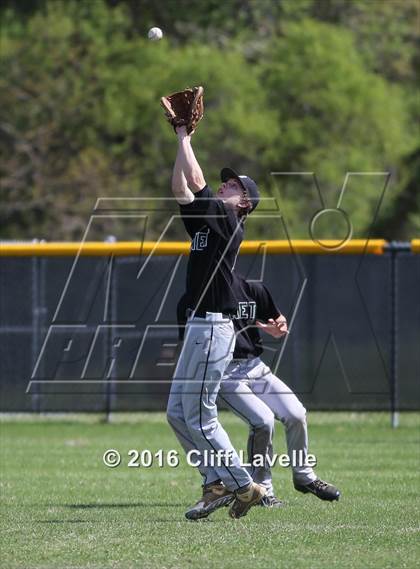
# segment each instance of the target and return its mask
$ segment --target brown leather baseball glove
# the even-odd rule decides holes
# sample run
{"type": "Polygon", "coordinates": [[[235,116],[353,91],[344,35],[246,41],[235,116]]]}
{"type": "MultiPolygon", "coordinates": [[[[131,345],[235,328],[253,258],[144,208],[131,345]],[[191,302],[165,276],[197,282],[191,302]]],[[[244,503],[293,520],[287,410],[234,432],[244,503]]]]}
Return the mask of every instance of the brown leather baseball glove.
{"type": "Polygon", "coordinates": [[[189,135],[195,129],[198,123],[203,118],[204,112],[204,108],[203,95],[204,91],[203,87],[199,86],[198,87],[188,88],[183,91],[174,93],[165,97],[162,97],[160,101],[165,113],[167,119],[174,128],[181,126],[186,126],[189,135]]]}

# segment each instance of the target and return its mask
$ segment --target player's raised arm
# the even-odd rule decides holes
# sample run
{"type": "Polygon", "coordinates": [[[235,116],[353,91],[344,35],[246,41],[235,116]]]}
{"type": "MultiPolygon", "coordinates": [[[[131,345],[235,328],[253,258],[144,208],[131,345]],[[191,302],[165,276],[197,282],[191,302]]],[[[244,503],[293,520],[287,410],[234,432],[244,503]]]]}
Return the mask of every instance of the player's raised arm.
{"type": "Polygon", "coordinates": [[[182,205],[188,204],[194,201],[194,194],[188,186],[187,180],[184,173],[183,168],[184,160],[182,151],[180,148],[180,141],[179,143],[178,150],[176,159],[173,170],[172,176],[172,180],[171,184],[172,192],[178,203],[182,205]]]}
{"type": "Polygon", "coordinates": [[[206,184],[202,171],[195,157],[191,144],[191,135],[187,134],[186,127],[179,127],[176,129],[178,140],[178,149],[176,159],[173,170],[172,179],[172,191],[179,204],[186,204],[191,203],[194,199],[194,193],[203,189],[206,184]]]}
{"type": "Polygon", "coordinates": [[[165,116],[176,132],[178,139],[178,150],[172,177],[172,191],[180,205],[194,202],[194,193],[198,192],[206,186],[203,174],[194,154],[191,144],[191,137],[198,123],[204,115],[203,86],[186,89],[161,98],[160,102],[165,112],[165,116]]]}
{"type": "MultiPolygon", "coordinates": [[[[192,148],[191,143],[191,135],[187,133],[187,130],[185,126],[181,126],[176,129],[178,140],[178,152],[176,158],[174,170],[181,171],[185,178],[187,186],[195,193],[203,189],[206,184],[203,173],[192,148]]],[[[178,184],[178,179],[176,181],[178,184]]]]}

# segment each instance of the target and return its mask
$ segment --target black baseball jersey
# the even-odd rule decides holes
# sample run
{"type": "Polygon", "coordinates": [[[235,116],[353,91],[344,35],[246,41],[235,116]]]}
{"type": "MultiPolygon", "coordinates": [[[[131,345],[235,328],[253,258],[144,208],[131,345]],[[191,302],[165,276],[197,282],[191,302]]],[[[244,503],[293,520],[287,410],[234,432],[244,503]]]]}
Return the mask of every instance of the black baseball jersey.
{"type": "Polygon", "coordinates": [[[236,311],[236,302],[232,291],[233,281],[232,273],[243,236],[243,225],[232,208],[226,207],[222,200],[215,198],[207,185],[201,191],[197,192],[192,203],[180,206],[181,215],[186,229],[192,240],[187,269],[186,294],[187,307],[196,310],[196,315],[205,316],[205,312],[219,312],[230,314],[236,311]]]}
{"type": "MultiPolygon", "coordinates": [[[[235,275],[233,286],[233,292],[236,298],[236,308],[233,319],[236,335],[236,341],[235,350],[233,356],[236,359],[243,359],[259,356],[263,351],[262,341],[259,330],[255,324],[256,320],[267,322],[270,318],[276,319],[281,313],[277,307],[268,289],[264,284],[256,282],[248,282],[242,277],[235,275]]],[[[185,293],[177,304],[177,316],[180,327],[180,339],[182,339],[185,322],[186,322],[187,297],[185,293]]]]}
{"type": "Polygon", "coordinates": [[[236,296],[238,300],[236,313],[233,319],[236,335],[236,342],[233,358],[240,359],[259,356],[263,351],[262,341],[259,329],[255,326],[256,319],[265,322],[271,318],[276,319],[281,313],[277,307],[268,289],[263,283],[246,281],[243,277],[236,275],[234,286],[236,296]]]}

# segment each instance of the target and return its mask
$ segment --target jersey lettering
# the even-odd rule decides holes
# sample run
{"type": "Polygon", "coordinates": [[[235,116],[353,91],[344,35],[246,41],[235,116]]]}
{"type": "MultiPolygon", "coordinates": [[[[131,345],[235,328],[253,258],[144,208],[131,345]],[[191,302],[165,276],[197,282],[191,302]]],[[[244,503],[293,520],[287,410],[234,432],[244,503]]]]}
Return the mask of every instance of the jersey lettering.
{"type": "Polygon", "coordinates": [[[255,320],[256,314],[256,301],[248,301],[246,302],[239,302],[236,317],[236,319],[255,320]]]}
{"type": "Polygon", "coordinates": [[[195,234],[191,245],[191,251],[202,251],[207,248],[208,242],[208,237],[210,229],[208,227],[207,230],[202,232],[200,231],[195,234]]]}

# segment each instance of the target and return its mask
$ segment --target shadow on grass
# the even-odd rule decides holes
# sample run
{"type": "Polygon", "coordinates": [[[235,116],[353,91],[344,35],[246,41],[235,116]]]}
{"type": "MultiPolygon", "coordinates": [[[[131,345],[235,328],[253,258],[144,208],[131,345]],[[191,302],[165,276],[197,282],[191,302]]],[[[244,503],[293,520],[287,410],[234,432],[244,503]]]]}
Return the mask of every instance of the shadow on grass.
{"type": "MultiPolygon", "coordinates": [[[[186,523],[204,524],[213,523],[226,523],[227,519],[210,519],[208,518],[196,520],[188,520],[184,518],[153,518],[153,520],[148,520],[154,524],[157,523],[178,523],[183,520],[186,523]]],[[[108,520],[92,520],[70,519],[54,519],[50,520],[33,520],[37,523],[44,524],[59,524],[74,523],[72,524],[81,523],[108,523],[108,520]]]]}
{"type": "Polygon", "coordinates": [[[146,503],[141,502],[137,503],[97,503],[75,504],[65,504],[61,505],[55,504],[51,504],[48,506],[59,506],[71,509],[92,509],[115,508],[123,508],[154,507],[152,508],[161,507],[167,508],[180,507],[185,507],[185,504],[177,503],[146,503]]]}

